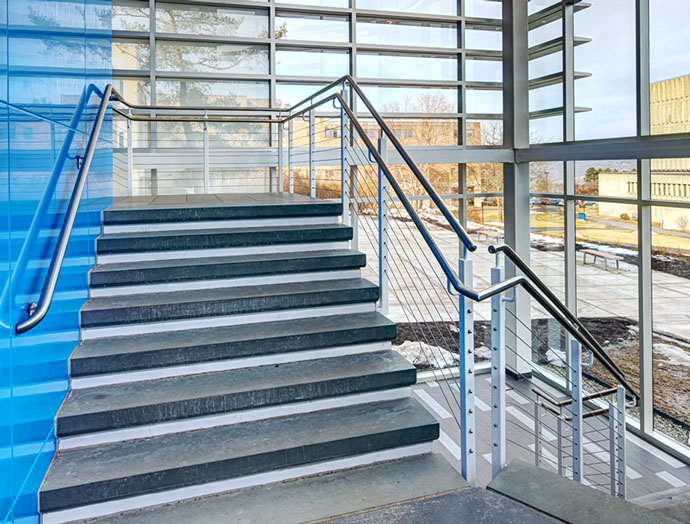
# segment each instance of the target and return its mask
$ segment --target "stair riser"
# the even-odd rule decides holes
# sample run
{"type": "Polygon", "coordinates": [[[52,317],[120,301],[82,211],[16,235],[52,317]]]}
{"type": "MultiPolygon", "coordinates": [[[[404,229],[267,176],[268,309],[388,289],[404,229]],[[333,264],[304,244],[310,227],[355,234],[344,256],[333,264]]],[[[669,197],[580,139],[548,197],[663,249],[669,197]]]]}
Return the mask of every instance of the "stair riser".
{"type": "Polygon", "coordinates": [[[328,203],[289,205],[270,205],[264,204],[241,206],[213,207],[193,207],[189,206],[173,208],[167,208],[156,209],[153,205],[143,209],[121,210],[105,210],[102,214],[104,226],[136,224],[187,222],[197,223],[206,221],[249,220],[284,218],[339,216],[343,210],[341,203],[328,203]]]}
{"type": "Polygon", "coordinates": [[[219,316],[237,315],[304,308],[310,308],[372,302],[378,300],[378,288],[372,287],[358,287],[360,288],[330,290],[314,292],[280,294],[231,299],[226,297],[204,301],[164,304],[159,304],[154,307],[127,307],[98,310],[83,310],[80,317],[82,329],[127,324],[139,324],[176,321],[219,316]]]}
{"type": "Polygon", "coordinates": [[[148,236],[114,237],[102,236],[97,239],[96,251],[98,255],[167,251],[179,251],[268,246],[286,244],[335,242],[352,240],[352,228],[338,227],[309,228],[299,228],[275,230],[262,230],[254,231],[250,230],[230,231],[221,230],[212,234],[192,234],[188,232],[163,236],[148,236]]]}
{"type": "Polygon", "coordinates": [[[245,324],[256,324],[266,322],[301,319],[350,314],[375,312],[375,302],[345,305],[264,312],[255,314],[224,316],[205,318],[199,318],[174,322],[165,322],[123,325],[111,327],[81,329],[81,340],[88,340],[100,338],[180,331],[194,329],[200,329],[216,327],[235,326],[245,324]]]}
{"type": "MultiPolygon", "coordinates": [[[[378,342],[367,344],[334,347],[326,349],[314,349],[303,351],[289,351],[282,353],[265,355],[256,357],[238,358],[230,360],[217,360],[209,362],[194,363],[177,366],[169,366],[169,363],[162,362],[156,367],[145,367],[139,371],[76,377],[71,379],[70,384],[72,390],[166,378],[240,369],[271,365],[275,365],[349,355],[391,350],[391,342],[378,342]]],[[[258,341],[254,344],[271,344],[271,342],[258,341]]],[[[203,352],[203,348],[191,348],[197,351],[203,352]]],[[[205,358],[204,354],[196,358],[205,358]]]]}
{"type": "Polygon", "coordinates": [[[321,398],[362,393],[411,385],[415,383],[416,372],[413,368],[374,375],[366,375],[307,384],[291,385],[263,390],[246,391],[239,393],[206,397],[119,410],[71,417],[58,416],[56,431],[58,437],[118,429],[133,426],[154,424],[173,420],[246,410],[253,407],[258,408],[304,400],[316,400],[321,398]]]}
{"type": "Polygon", "coordinates": [[[186,231],[202,229],[223,229],[242,228],[261,227],[317,225],[336,224],[340,222],[340,216],[318,216],[316,217],[300,217],[227,220],[194,222],[175,222],[110,225],[103,226],[103,233],[108,234],[148,232],[186,231]]]}
{"type": "Polygon", "coordinates": [[[97,263],[101,265],[115,263],[137,262],[143,260],[151,261],[162,260],[172,260],[211,257],[254,255],[282,253],[348,249],[349,241],[319,242],[261,246],[208,249],[192,249],[184,251],[143,251],[138,253],[116,254],[97,254],[97,263]]]}
{"type": "Polygon", "coordinates": [[[43,513],[84,505],[93,504],[119,498],[130,497],[160,491],[235,478],[342,458],[349,456],[428,442],[438,438],[439,428],[437,423],[430,424],[322,443],[315,443],[310,445],[224,460],[191,466],[175,468],[150,474],[144,474],[52,491],[45,490],[40,493],[40,508],[43,513]]]}
{"type": "Polygon", "coordinates": [[[208,416],[136,427],[58,438],[58,449],[62,451],[92,446],[101,445],[172,434],[247,423],[279,417],[284,417],[330,409],[336,409],[350,406],[408,398],[411,396],[411,387],[398,388],[333,398],[293,403],[247,410],[224,414],[208,416]]]}
{"type": "Polygon", "coordinates": [[[265,276],[228,279],[206,280],[198,280],[165,284],[151,284],[131,286],[112,286],[104,288],[91,288],[90,297],[101,297],[168,292],[226,288],[250,286],[259,286],[276,284],[325,281],[331,280],[335,278],[342,279],[353,279],[362,277],[359,269],[339,269],[335,271],[321,272],[305,272],[265,276]]]}
{"type": "Polygon", "coordinates": [[[380,451],[303,466],[289,468],[232,479],[186,487],[145,495],[137,496],[42,514],[42,524],[62,524],[116,514],[129,510],[144,508],[258,486],[288,481],[305,477],[329,473],[431,453],[434,445],[429,442],[380,451]]]}
{"type": "Polygon", "coordinates": [[[208,263],[191,262],[187,265],[136,269],[110,269],[107,265],[90,272],[89,283],[93,294],[109,287],[115,287],[163,284],[172,284],[205,280],[219,280],[230,281],[263,277],[339,270],[343,271],[360,268],[366,266],[366,256],[360,253],[348,255],[332,256],[325,255],[308,257],[277,259],[248,262],[244,258],[238,261],[226,262],[210,259],[208,263]]]}

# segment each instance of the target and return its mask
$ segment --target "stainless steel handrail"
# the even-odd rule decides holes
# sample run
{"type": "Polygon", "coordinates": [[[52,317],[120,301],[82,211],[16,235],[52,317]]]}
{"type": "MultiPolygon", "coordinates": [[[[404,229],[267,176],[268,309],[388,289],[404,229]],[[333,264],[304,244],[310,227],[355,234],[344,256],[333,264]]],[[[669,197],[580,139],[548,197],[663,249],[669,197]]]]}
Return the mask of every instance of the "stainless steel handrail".
{"type": "Polygon", "coordinates": [[[88,142],[84,156],[58,239],[56,246],[36,309],[32,311],[27,319],[17,324],[15,330],[16,334],[25,333],[40,323],[48,312],[52,301],[77,213],[99,136],[102,125],[110,100],[112,85],[109,84],[104,91],[98,111],[88,142]]]}
{"type": "MultiPolygon", "coordinates": [[[[449,283],[456,292],[475,301],[480,302],[518,286],[522,287],[563,326],[570,335],[593,353],[607,370],[637,399],[639,395],[625,377],[623,372],[610,358],[587,330],[578,320],[571,321],[572,314],[516,254],[512,252],[519,268],[526,267],[529,271],[477,292],[461,282],[445,258],[399,184],[368,136],[358,118],[340,93],[336,92],[296,112],[293,110],[332,88],[345,82],[349,83],[363,101],[386,135],[423,186],[468,250],[474,251],[477,247],[464,229],[455,218],[391,130],[352,78],[348,75],[328,85],[292,107],[289,115],[283,119],[282,124],[333,100],[337,100],[358,132],[375,163],[380,167],[391,187],[414,223],[439,264],[449,283]],[[544,287],[548,292],[544,293],[544,287]]],[[[505,248],[495,248],[491,246],[489,250],[498,250],[508,252],[505,248]]],[[[119,113],[131,119],[130,115],[119,113]]]]}

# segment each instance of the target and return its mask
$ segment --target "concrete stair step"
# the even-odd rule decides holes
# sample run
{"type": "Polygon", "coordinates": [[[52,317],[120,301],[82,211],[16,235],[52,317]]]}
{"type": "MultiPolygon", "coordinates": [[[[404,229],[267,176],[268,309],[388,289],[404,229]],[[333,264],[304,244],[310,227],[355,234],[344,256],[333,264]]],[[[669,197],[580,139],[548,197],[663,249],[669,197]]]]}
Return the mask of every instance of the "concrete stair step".
{"type": "MultiPolygon", "coordinates": [[[[316,521],[350,513],[382,507],[416,498],[423,498],[459,490],[466,490],[469,486],[457,471],[442,457],[430,453],[421,455],[323,475],[298,479],[292,481],[248,488],[219,495],[188,500],[172,504],[132,511],[96,519],[92,524],[168,524],[172,522],[194,522],[198,524],[250,524],[274,522],[284,524],[294,524],[316,521]]],[[[458,514],[452,514],[454,520],[462,517],[458,514]]]]}
{"type": "Polygon", "coordinates": [[[74,390],[70,392],[57,418],[56,434],[60,437],[151,424],[174,420],[212,415],[346,395],[352,395],[413,385],[416,380],[416,369],[400,355],[390,351],[355,355],[203,374],[74,390]]]}
{"type": "Polygon", "coordinates": [[[103,222],[104,226],[113,225],[184,222],[281,218],[309,217],[320,216],[339,216],[343,210],[340,202],[318,201],[297,195],[255,199],[229,195],[220,195],[225,201],[217,200],[213,202],[200,200],[199,203],[181,202],[177,203],[172,200],[167,203],[159,197],[161,203],[149,204],[150,199],[140,203],[116,204],[103,211],[103,222]]]}
{"type": "Polygon", "coordinates": [[[430,442],[439,437],[439,427],[434,417],[412,399],[407,398],[392,401],[361,405],[246,423],[60,452],[52,464],[39,493],[40,510],[43,514],[71,508],[240,477],[395,448],[430,442]]]}
{"type": "Polygon", "coordinates": [[[181,231],[168,231],[125,233],[110,233],[101,235],[97,240],[96,250],[98,255],[107,255],[194,250],[207,250],[229,248],[240,248],[274,246],[290,244],[305,244],[350,241],[354,233],[351,227],[338,224],[324,224],[322,225],[281,226],[223,229],[201,229],[181,231]]]}
{"type": "Polygon", "coordinates": [[[76,349],[70,360],[70,376],[74,378],[100,375],[235,359],[241,359],[344,346],[367,344],[393,340],[396,335],[396,325],[378,312],[304,319],[194,330],[83,340],[76,349]]]}
{"type": "Polygon", "coordinates": [[[197,259],[147,260],[123,263],[115,263],[95,266],[90,273],[90,286],[94,289],[111,287],[183,282],[199,280],[213,280],[322,271],[342,271],[364,267],[366,263],[366,255],[353,250],[326,250],[320,251],[296,252],[201,258],[197,259]]]}
{"type": "Polygon", "coordinates": [[[165,322],[206,317],[225,316],[274,311],[374,302],[379,299],[379,291],[377,286],[363,279],[336,280],[199,290],[91,298],[81,311],[81,327],[86,328],[131,324],[165,322]]]}

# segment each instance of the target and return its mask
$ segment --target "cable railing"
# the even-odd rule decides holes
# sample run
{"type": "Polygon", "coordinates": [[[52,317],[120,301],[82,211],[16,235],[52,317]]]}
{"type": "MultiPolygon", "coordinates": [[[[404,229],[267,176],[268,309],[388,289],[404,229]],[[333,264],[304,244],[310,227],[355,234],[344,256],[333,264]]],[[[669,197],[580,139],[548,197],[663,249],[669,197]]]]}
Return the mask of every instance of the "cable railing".
{"type": "MultiPolygon", "coordinates": [[[[437,381],[454,385],[460,395],[443,394],[461,433],[462,473],[472,483],[476,474],[476,380],[474,370],[476,358],[490,361],[492,434],[491,461],[494,475],[505,465],[510,417],[506,418],[506,379],[507,355],[530,370],[535,365],[519,351],[517,344],[530,348],[533,344],[507,325],[505,303],[514,300],[516,287],[523,288],[573,338],[568,358],[562,359],[572,394],[570,402],[556,405],[543,395],[529,400],[536,408],[516,418],[533,420],[534,450],[537,463],[570,458],[572,475],[577,481],[585,478],[585,437],[590,418],[607,414],[611,421],[608,442],[613,442],[624,428],[625,391],[636,400],[637,394],[620,369],[582,324],[509,246],[488,247],[496,259],[489,285],[480,291],[474,288],[471,254],[478,246],[397,137],[351,77],[345,76],[289,109],[146,106],[130,104],[109,85],[103,99],[37,310],[16,327],[18,334],[34,327],[45,315],[50,304],[98,133],[109,101],[126,108],[113,107],[113,113],[123,120],[116,137],[115,182],[131,194],[134,187],[133,152],[136,144],[164,153],[192,147],[200,152],[191,158],[198,187],[206,193],[217,189],[212,183],[211,144],[216,140],[221,150],[245,143],[249,135],[269,136],[261,154],[271,156],[277,144],[275,179],[270,179],[270,189],[342,201],[344,223],[354,226],[353,248],[366,252],[368,261],[364,275],[378,280],[381,291],[379,310],[394,317],[401,331],[395,342],[396,349],[429,370],[437,381]],[[616,403],[587,412],[581,361],[583,350],[596,358],[617,384],[616,403]],[[540,442],[545,426],[541,418],[558,410],[557,424],[570,426],[570,434],[558,430],[559,448],[550,450],[540,442]],[[475,336],[475,305],[490,301],[490,316],[481,320],[488,329],[483,340],[475,336]],[[241,126],[238,138],[231,134],[213,137],[209,126],[241,126]],[[500,253],[522,273],[505,279],[505,268],[498,263],[500,253]],[[367,110],[367,124],[352,108],[361,102],[367,110]],[[398,165],[388,162],[389,143],[400,158],[398,165]],[[457,271],[447,262],[452,256],[459,259],[457,271]],[[515,348],[506,344],[506,331],[511,333],[515,348]],[[408,195],[412,181],[420,194],[408,195]],[[136,124],[150,126],[144,131],[134,130],[136,124]]],[[[191,181],[183,179],[170,190],[181,191],[191,181]]],[[[512,439],[513,445],[529,449],[518,439],[512,439]]],[[[251,151],[245,163],[258,160],[251,151]]],[[[620,453],[608,461],[618,464],[620,453]]],[[[531,327],[522,325],[533,338],[531,327]]]]}

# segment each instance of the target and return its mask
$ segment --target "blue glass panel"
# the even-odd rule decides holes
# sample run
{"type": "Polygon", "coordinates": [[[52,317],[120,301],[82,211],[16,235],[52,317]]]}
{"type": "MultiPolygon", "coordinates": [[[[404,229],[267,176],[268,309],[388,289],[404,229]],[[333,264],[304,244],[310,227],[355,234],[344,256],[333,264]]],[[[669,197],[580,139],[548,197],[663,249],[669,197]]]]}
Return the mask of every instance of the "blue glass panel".
{"type": "Polygon", "coordinates": [[[110,117],[104,124],[50,311],[37,328],[21,335],[14,335],[14,325],[27,316],[27,305],[39,298],[77,174],[76,155],[83,155],[88,134],[101,101],[101,91],[111,80],[111,3],[107,0],[0,0],[0,22],[2,29],[0,60],[0,252],[0,472],[0,518],[4,522],[38,522],[37,493],[55,453],[54,418],[69,388],[67,359],[79,342],[79,311],[88,297],[87,274],[95,262],[94,239],[100,232],[100,213],[112,201],[112,157],[110,117]]]}

